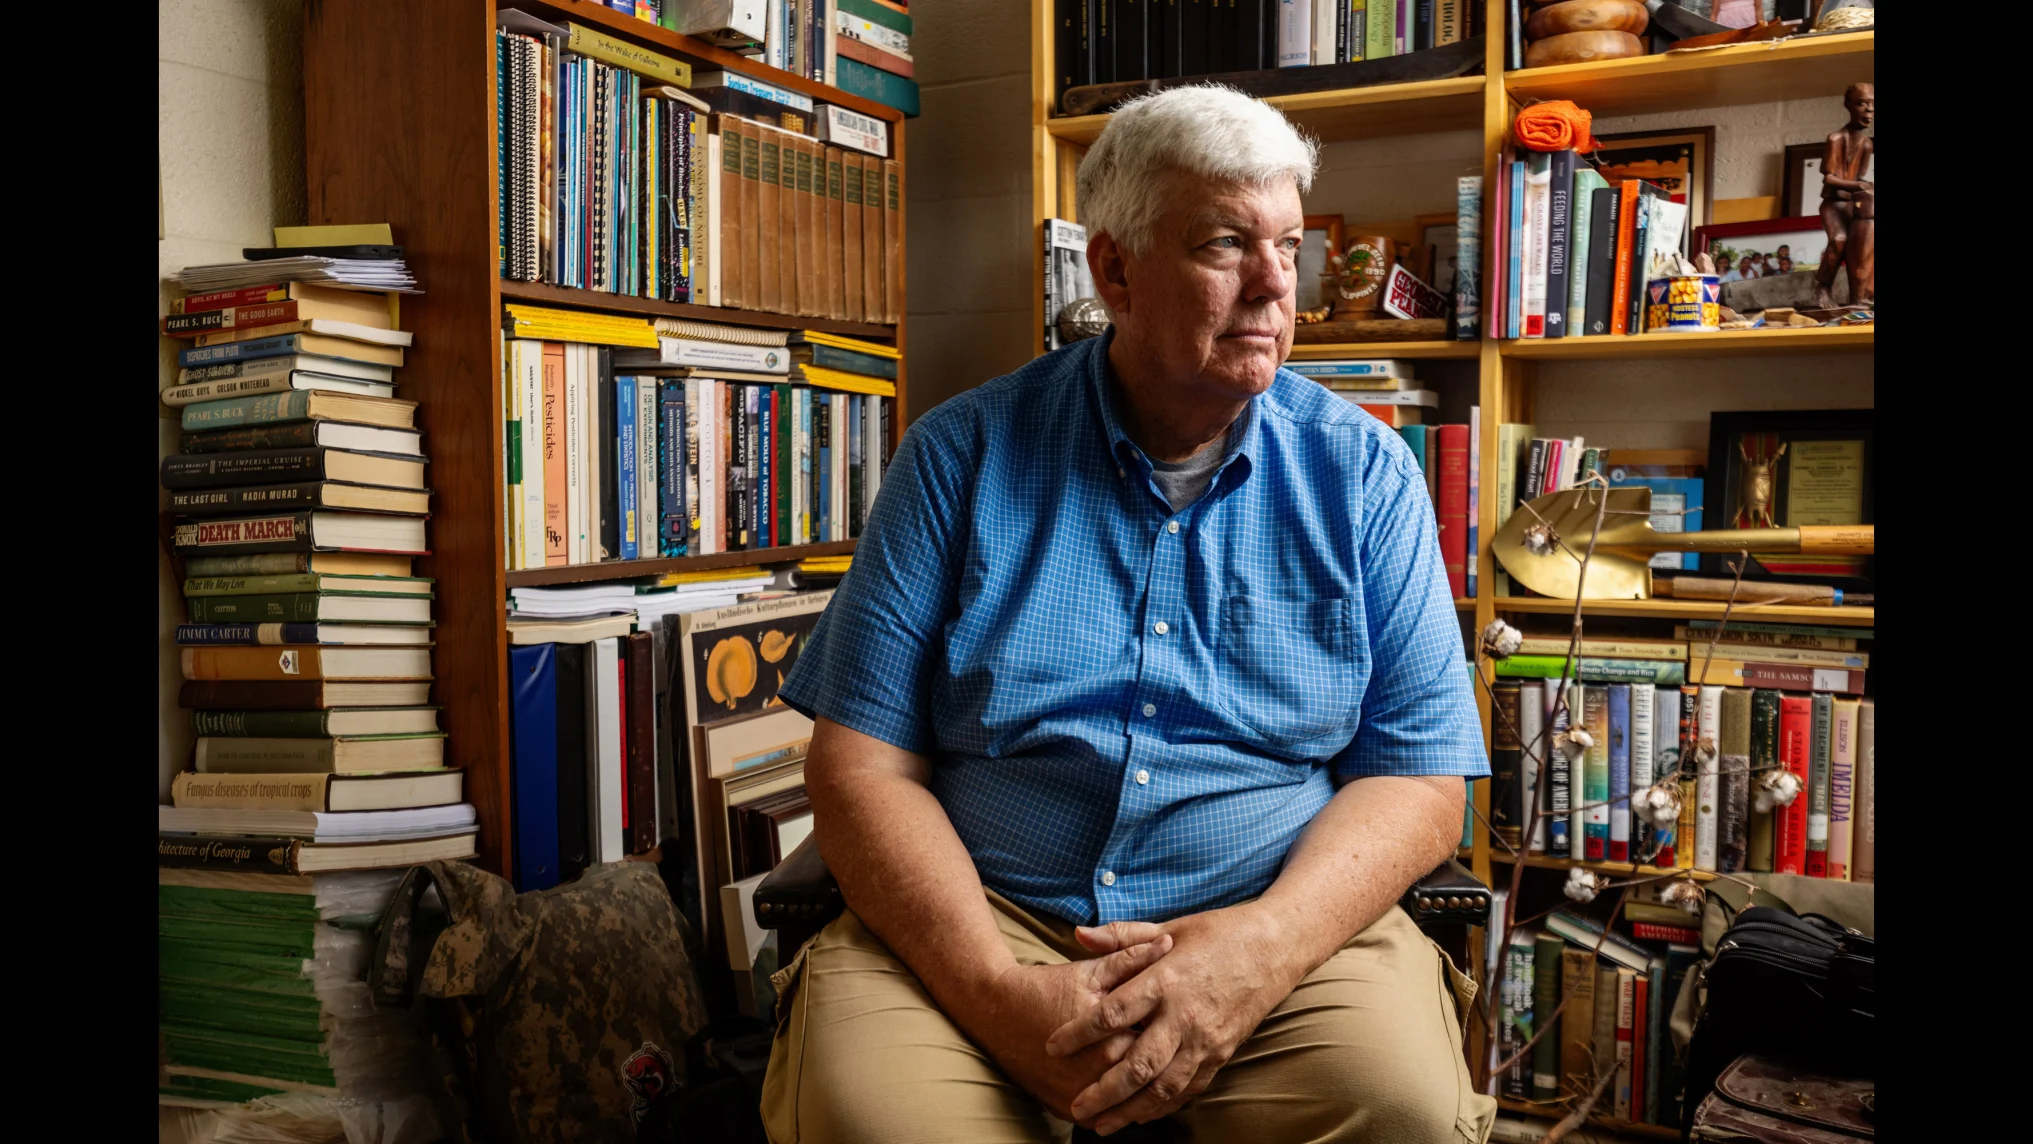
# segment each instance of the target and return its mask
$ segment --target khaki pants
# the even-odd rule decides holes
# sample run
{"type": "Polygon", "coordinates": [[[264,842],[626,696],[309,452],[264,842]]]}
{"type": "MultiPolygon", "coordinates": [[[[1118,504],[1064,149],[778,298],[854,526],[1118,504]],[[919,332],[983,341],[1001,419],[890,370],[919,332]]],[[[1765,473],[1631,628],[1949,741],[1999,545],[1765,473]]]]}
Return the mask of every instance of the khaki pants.
{"type": "MultiPolygon", "coordinates": [[[[1310,974],[1261,1024],[1204,1092],[1171,1117],[1191,1140],[1392,1144],[1483,1144],[1495,1119],[1496,1101],[1473,1091],[1462,1050],[1460,1016],[1471,1004],[1474,987],[1396,906],[1310,974]]],[[[825,928],[779,976],[779,1021],[763,1094],[763,1115],[772,1144],[993,1144],[1063,1139],[1070,1130],[998,1070],[936,1006],[917,978],[850,911],[825,928]]],[[[989,891],[1001,933],[1020,964],[1048,964],[1086,957],[1067,922],[1034,915],[989,891]]]]}

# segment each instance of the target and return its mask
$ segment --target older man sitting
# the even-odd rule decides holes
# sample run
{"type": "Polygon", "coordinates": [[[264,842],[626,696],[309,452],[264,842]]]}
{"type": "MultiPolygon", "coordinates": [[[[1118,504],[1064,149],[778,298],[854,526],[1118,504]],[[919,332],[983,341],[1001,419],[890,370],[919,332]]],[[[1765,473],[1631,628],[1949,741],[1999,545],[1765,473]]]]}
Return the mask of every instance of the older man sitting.
{"type": "Polygon", "coordinates": [[[806,770],[818,842],[849,906],[787,968],[763,1111],[775,1142],[1040,1141],[1078,1121],[1102,1133],[1167,1116],[1202,1141],[1482,1142],[1495,1102],[1471,1090],[1458,1025],[1468,983],[1394,903],[1411,882],[1454,851],[1467,779],[1488,772],[1422,474],[1396,434],[1315,383],[1279,368],[1292,342],[1296,254],[1316,152],[1273,108],[1223,88],[1194,87],[1148,97],[1118,110],[1078,172],[1091,271],[1114,328],[947,402],[917,420],[898,448],[849,575],[781,694],[818,721],[806,770]]]}

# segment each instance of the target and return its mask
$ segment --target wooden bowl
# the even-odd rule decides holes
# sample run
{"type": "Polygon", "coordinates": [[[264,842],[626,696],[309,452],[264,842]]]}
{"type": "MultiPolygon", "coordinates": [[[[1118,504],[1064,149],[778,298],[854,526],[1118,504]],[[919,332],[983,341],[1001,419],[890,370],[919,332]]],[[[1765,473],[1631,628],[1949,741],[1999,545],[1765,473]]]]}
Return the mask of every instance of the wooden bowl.
{"type": "Polygon", "coordinates": [[[1644,32],[1650,22],[1646,6],[1636,0],[1560,0],[1531,13],[1523,33],[1530,42],[1570,33],[1598,31],[1618,31],[1638,35],[1644,32]]]}
{"type": "Polygon", "coordinates": [[[1526,46],[1524,62],[1528,68],[1574,63],[1627,58],[1645,54],[1644,44],[1637,36],[1621,31],[1585,31],[1567,33],[1532,42],[1526,46]]]}

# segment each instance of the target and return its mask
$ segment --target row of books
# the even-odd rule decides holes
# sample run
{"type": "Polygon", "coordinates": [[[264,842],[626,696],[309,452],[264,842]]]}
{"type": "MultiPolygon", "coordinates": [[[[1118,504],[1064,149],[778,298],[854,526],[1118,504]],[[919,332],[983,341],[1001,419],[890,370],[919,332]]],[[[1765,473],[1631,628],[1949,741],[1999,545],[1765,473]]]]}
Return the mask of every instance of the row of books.
{"type": "Polygon", "coordinates": [[[1516,849],[1567,857],[1719,872],[1775,872],[1863,882],[1874,881],[1875,700],[1764,687],[1568,682],[1563,708],[1554,712],[1559,680],[1507,678],[1500,662],[1493,721],[1491,821],[1500,838],[1516,849]],[[1632,794],[1676,777],[1682,789],[1680,823],[1660,828],[1632,810],[1632,794]],[[1797,777],[1799,794],[1788,804],[1761,810],[1753,793],[1767,774],[1782,768],[1797,777]],[[1593,741],[1582,757],[1571,761],[1560,742],[1569,722],[1587,729],[1593,741]],[[1524,839],[1534,798],[1542,800],[1537,829],[1524,839]]]}
{"type": "Polygon", "coordinates": [[[1438,395],[1433,390],[1417,388],[1414,366],[1410,361],[1337,359],[1287,362],[1286,368],[1312,379],[1394,429],[1404,438],[1423,474],[1438,526],[1441,552],[1452,596],[1473,599],[1479,588],[1475,559],[1480,488],[1479,440],[1481,431],[1480,406],[1471,406],[1469,424],[1423,425],[1425,410],[1438,410],[1438,395]]]}
{"type": "Polygon", "coordinates": [[[1084,85],[1381,59],[1457,42],[1479,33],[1481,6],[1460,0],[1058,0],[1056,19],[1060,90],[1084,85]]]}
{"type": "Polygon", "coordinates": [[[894,435],[894,348],[808,331],[790,346],[785,331],[752,331],[762,346],[722,341],[721,327],[670,320],[688,336],[657,338],[655,350],[519,337],[506,338],[503,351],[506,472],[504,504],[508,569],[756,550],[856,538],[878,493],[894,435]]]}
{"type": "Polygon", "coordinates": [[[1672,276],[1690,238],[1686,200],[1642,179],[1622,179],[1613,185],[1574,150],[1513,152],[1507,149],[1499,160],[1492,231],[1496,244],[1492,265],[1497,270],[1488,286],[1489,337],[1510,339],[1637,334],[1664,323],[1663,306],[1647,307],[1647,286],[1652,280],[1672,276]]]}
{"type": "Polygon", "coordinates": [[[579,54],[581,28],[543,32],[497,31],[497,87],[499,272],[503,277],[663,300],[856,321],[896,323],[902,310],[902,169],[879,153],[887,146],[878,121],[847,115],[864,129],[850,129],[838,114],[809,118],[811,99],[723,72],[698,77],[703,98],[592,55],[579,54]],[[839,146],[823,143],[808,130],[819,123],[839,146]],[[711,105],[746,110],[747,118],[711,105]]]}
{"type": "MultiPolygon", "coordinates": [[[[1604,936],[1602,922],[1567,910],[1554,911],[1540,926],[1516,926],[1507,947],[1493,952],[1504,960],[1498,1032],[1492,1051],[1495,1061],[1509,1060],[1529,1043],[1531,1050],[1496,1078],[1502,1096],[1521,1101],[1553,1101],[1586,1097],[1603,1069],[1615,1069],[1615,1077],[1596,1107],[1598,1114],[1623,1121],[1676,1127],[1680,1124],[1684,1071],[1677,1059],[1668,1026],[1679,992],[1701,953],[1692,917],[1670,906],[1651,906],[1679,924],[1634,923],[1633,931],[1676,940],[1634,940],[1614,931],[1604,936]]],[[[1491,944],[1500,941],[1499,929],[1491,927],[1491,944]]],[[[1626,909],[1646,906],[1634,899],[1626,909]]]]}
{"type": "Polygon", "coordinates": [[[918,92],[914,81],[910,41],[914,28],[906,6],[889,0],[660,0],[606,0],[610,6],[644,20],[754,58],[767,65],[897,108],[911,116],[918,114],[918,92]]]}

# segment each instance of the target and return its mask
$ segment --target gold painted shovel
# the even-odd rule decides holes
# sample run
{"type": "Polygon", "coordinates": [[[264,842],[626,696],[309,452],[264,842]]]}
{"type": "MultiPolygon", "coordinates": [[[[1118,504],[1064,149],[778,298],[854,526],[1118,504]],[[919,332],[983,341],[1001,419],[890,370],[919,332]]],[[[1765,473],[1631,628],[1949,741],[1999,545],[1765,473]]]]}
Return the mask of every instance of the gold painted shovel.
{"type": "Polygon", "coordinates": [[[1874,553],[1874,525],[1829,525],[1669,533],[1655,531],[1650,522],[1652,489],[1641,487],[1571,490],[1542,496],[1518,507],[1492,542],[1495,559],[1522,585],[1545,596],[1573,599],[1578,585],[1586,599],[1650,599],[1653,595],[1648,556],[1660,552],[1868,555],[1874,553]],[[1599,496],[1609,498],[1585,584],[1580,583],[1581,560],[1595,531],[1599,496]],[[1545,522],[1560,543],[1528,543],[1528,530],[1545,522]]]}

